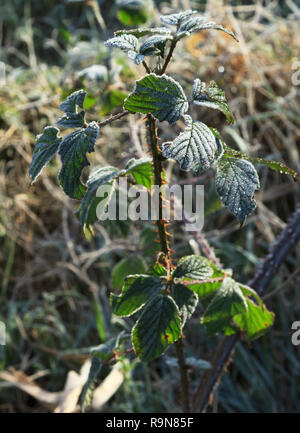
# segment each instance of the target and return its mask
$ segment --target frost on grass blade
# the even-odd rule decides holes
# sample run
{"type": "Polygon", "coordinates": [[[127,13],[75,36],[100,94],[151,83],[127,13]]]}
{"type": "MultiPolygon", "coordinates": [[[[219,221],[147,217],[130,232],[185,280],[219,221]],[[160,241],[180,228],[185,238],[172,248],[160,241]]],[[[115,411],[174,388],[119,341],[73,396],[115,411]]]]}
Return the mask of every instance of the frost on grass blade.
{"type": "Polygon", "coordinates": [[[57,121],[56,124],[61,127],[68,128],[72,128],[83,127],[85,122],[85,111],[83,110],[78,113],[68,113],[57,121]]]}
{"type": "Polygon", "coordinates": [[[190,116],[185,116],[185,120],[187,124],[185,130],[172,142],[167,142],[162,145],[162,153],[164,157],[174,159],[178,162],[182,170],[192,170],[198,172],[205,170],[211,167],[215,159],[215,154],[217,150],[217,145],[216,138],[210,130],[204,123],[192,120],[190,116]]]}
{"type": "Polygon", "coordinates": [[[230,158],[223,156],[218,163],[215,181],[217,193],[218,193],[222,202],[228,207],[230,211],[239,221],[242,225],[248,215],[250,215],[254,210],[256,206],[256,202],[253,198],[254,192],[259,189],[260,185],[257,173],[253,165],[246,160],[234,158],[230,158]]]}
{"type": "Polygon", "coordinates": [[[219,110],[226,116],[228,123],[233,123],[234,119],[230,111],[224,91],[213,81],[207,86],[202,82],[198,79],[196,79],[193,86],[192,93],[192,99],[194,104],[205,107],[219,110]]]}
{"type": "Polygon", "coordinates": [[[83,108],[84,101],[87,94],[87,92],[81,89],[75,92],[68,96],[66,100],[61,103],[59,107],[60,110],[65,112],[66,113],[76,113],[77,111],[77,106],[81,108],[83,108]]]}
{"type": "Polygon", "coordinates": [[[130,316],[139,309],[162,289],[162,280],[158,278],[152,276],[146,275],[132,275],[125,278],[123,287],[121,295],[117,296],[111,293],[110,299],[113,313],[119,316],[130,316]]]}
{"type": "Polygon", "coordinates": [[[46,126],[42,134],[37,135],[36,140],[36,144],[34,150],[32,161],[29,170],[29,174],[31,178],[31,182],[32,184],[41,172],[44,167],[54,156],[58,151],[62,138],[58,136],[59,132],[58,128],[51,126],[46,126]]]}
{"type": "Polygon", "coordinates": [[[179,311],[177,306],[172,298],[168,296],[158,295],[149,302],[144,309],[142,314],[132,331],[132,341],[134,349],[138,357],[144,362],[153,360],[163,354],[169,345],[177,341],[181,333],[181,322],[179,316],[179,311]]]}
{"type": "Polygon", "coordinates": [[[177,121],[188,109],[188,102],[182,88],[179,83],[166,75],[159,76],[153,73],[151,73],[137,81],[134,91],[129,95],[124,104],[124,108],[131,112],[150,113],[159,120],[162,121],[166,120],[171,124],[177,121]]]}
{"type": "Polygon", "coordinates": [[[84,128],[74,131],[66,136],[61,143],[59,150],[62,162],[62,167],[59,176],[60,182],[66,194],[72,198],[81,199],[85,193],[86,187],[81,183],[80,178],[82,169],[89,164],[86,154],[94,151],[94,147],[98,136],[99,128],[96,122],[91,122],[84,130],[84,128]]]}
{"type": "Polygon", "coordinates": [[[197,13],[197,11],[195,10],[188,10],[186,11],[185,11],[173,14],[159,16],[161,21],[164,25],[173,25],[177,26],[178,25],[191,16],[197,13]]]}

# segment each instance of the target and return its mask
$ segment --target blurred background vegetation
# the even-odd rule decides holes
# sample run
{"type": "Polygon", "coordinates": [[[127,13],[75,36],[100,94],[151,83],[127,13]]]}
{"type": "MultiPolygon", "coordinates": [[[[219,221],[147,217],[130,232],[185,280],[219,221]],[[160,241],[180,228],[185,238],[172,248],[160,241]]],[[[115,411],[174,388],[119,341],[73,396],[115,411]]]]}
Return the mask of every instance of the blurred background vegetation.
{"type": "MultiPolygon", "coordinates": [[[[52,162],[34,185],[30,186],[28,171],[36,136],[47,125],[55,123],[59,116],[58,104],[72,91],[85,87],[89,93],[84,107],[89,110],[90,120],[102,119],[111,112],[118,112],[135,79],[144,73],[142,67],[136,67],[121,53],[107,50],[102,43],[117,29],[130,26],[159,24],[159,14],[192,8],[236,32],[239,44],[220,32],[198,32],[179,45],[169,72],[189,90],[195,76],[207,81],[213,79],[224,88],[236,120],[233,126],[227,127],[223,118],[213,111],[201,111],[202,120],[220,130],[229,145],[252,155],[279,160],[299,172],[300,114],[299,87],[292,84],[293,65],[299,58],[300,34],[300,5],[298,0],[229,1],[224,0],[188,1],[101,0],[97,1],[3,0],[0,6],[0,59],[6,65],[6,84],[0,86],[0,320],[6,324],[7,344],[0,354],[0,412],[26,412],[63,411],[61,392],[75,401],[67,409],[78,411],[77,399],[79,394],[69,396],[67,384],[84,374],[88,348],[103,343],[123,330],[130,331],[131,320],[112,317],[108,299],[112,286],[112,271],[117,264],[127,268],[126,258],[136,259],[141,267],[150,264],[157,249],[155,227],[151,224],[95,225],[95,237],[86,238],[74,214],[78,204],[63,194],[57,182],[58,161],[52,162]]],[[[299,248],[282,266],[265,297],[268,308],[276,313],[275,325],[269,333],[251,345],[239,343],[233,362],[229,367],[217,392],[210,411],[221,412],[300,412],[300,349],[291,344],[291,324],[300,318],[300,253],[299,248]]],[[[194,240],[178,222],[172,226],[174,258],[187,253],[200,253],[208,240],[225,267],[232,268],[238,281],[247,282],[296,207],[299,199],[299,185],[289,177],[258,166],[262,189],[257,194],[258,207],[241,231],[237,222],[220,203],[214,190],[212,173],[196,178],[191,174],[180,172],[174,163],[166,165],[168,179],[205,184],[206,197],[204,234],[194,240]]],[[[108,412],[179,412],[178,379],[171,348],[165,356],[147,365],[135,360],[133,356],[120,357],[119,369],[111,376],[105,368],[93,385],[96,390],[105,377],[112,392],[94,405],[90,410],[108,412]]],[[[128,157],[141,157],[148,152],[144,124],[130,117],[104,128],[95,153],[91,155],[92,164],[123,166],[128,157]]],[[[200,306],[185,330],[186,355],[209,361],[219,337],[208,339],[198,321],[202,311],[200,306]]],[[[162,140],[174,138],[180,129],[163,124],[159,132],[162,140]]],[[[202,368],[190,370],[193,387],[203,372],[202,368]]]]}

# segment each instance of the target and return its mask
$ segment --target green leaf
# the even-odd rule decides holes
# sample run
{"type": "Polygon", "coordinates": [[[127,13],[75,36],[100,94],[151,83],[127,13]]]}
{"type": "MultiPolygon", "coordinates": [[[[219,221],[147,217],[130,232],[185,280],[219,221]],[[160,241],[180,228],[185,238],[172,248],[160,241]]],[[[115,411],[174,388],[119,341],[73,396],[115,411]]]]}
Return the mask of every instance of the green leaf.
{"type": "Polygon", "coordinates": [[[144,185],[147,189],[151,189],[152,181],[154,175],[152,163],[149,158],[143,158],[138,160],[134,159],[129,160],[126,165],[125,168],[127,174],[131,174],[138,185],[144,185]]]}
{"type": "Polygon", "coordinates": [[[181,334],[181,326],[178,308],[173,299],[167,296],[158,295],[148,303],[139,319],[133,329],[132,334],[132,341],[134,349],[138,357],[144,362],[153,360],[161,355],[167,348],[171,344],[178,340],[181,334]]]}
{"type": "Polygon", "coordinates": [[[62,162],[62,167],[59,176],[60,182],[66,194],[75,199],[81,199],[85,193],[86,187],[81,183],[80,178],[82,169],[89,164],[86,154],[94,151],[94,146],[98,136],[99,128],[97,122],[91,122],[85,129],[83,128],[75,131],[66,136],[61,143],[58,154],[60,154],[62,162]]]}
{"type": "Polygon", "coordinates": [[[178,307],[182,322],[183,327],[187,320],[191,317],[195,310],[198,303],[198,297],[195,293],[191,291],[182,284],[176,284],[172,286],[173,298],[175,302],[178,307]]]}
{"type": "Polygon", "coordinates": [[[83,110],[78,113],[69,113],[61,118],[56,122],[57,125],[66,128],[70,128],[83,127],[85,123],[85,111],[83,110]]]}
{"type": "Polygon", "coordinates": [[[123,259],[114,266],[112,273],[112,285],[114,289],[121,289],[123,286],[125,277],[129,275],[138,274],[144,274],[146,269],[145,270],[145,265],[143,260],[138,256],[130,256],[123,259]]]}
{"type": "Polygon", "coordinates": [[[156,277],[166,277],[167,275],[167,270],[162,264],[157,261],[156,261],[151,267],[149,271],[147,273],[156,277]]]}
{"type": "Polygon", "coordinates": [[[209,276],[208,279],[213,281],[208,281],[193,283],[194,282],[188,283],[187,281],[186,287],[194,292],[198,295],[199,299],[203,299],[208,297],[215,293],[221,286],[225,277],[224,275],[224,271],[220,270],[213,264],[210,265],[213,271],[212,275],[209,276]],[[216,279],[216,281],[212,280],[216,279]]]}
{"type": "Polygon", "coordinates": [[[192,99],[194,104],[205,107],[219,110],[226,116],[228,123],[233,123],[234,119],[232,115],[226,98],[225,93],[214,81],[210,82],[208,86],[207,86],[197,78],[194,82],[192,93],[192,99]]]}
{"type": "Polygon", "coordinates": [[[185,129],[174,141],[163,143],[162,148],[162,153],[164,157],[174,159],[178,162],[182,170],[189,170],[191,169],[198,172],[200,171],[207,170],[215,161],[215,156],[217,148],[216,138],[210,130],[204,123],[197,121],[193,121],[190,116],[185,116],[185,120],[187,125],[185,129]]]}
{"type": "Polygon", "coordinates": [[[125,109],[131,112],[148,113],[152,113],[154,117],[161,121],[167,120],[171,124],[177,121],[188,109],[188,102],[182,88],[179,83],[166,75],[159,76],[153,73],[151,73],[137,81],[134,91],[129,95],[124,104],[125,109]]]}
{"type": "Polygon", "coordinates": [[[232,214],[236,216],[240,223],[243,224],[244,220],[253,212],[256,207],[256,203],[253,197],[254,191],[259,189],[260,185],[257,173],[253,165],[249,162],[242,159],[222,157],[218,162],[218,163],[215,181],[217,193],[219,194],[221,200],[229,209],[232,214]]]}
{"type": "Polygon", "coordinates": [[[39,175],[44,167],[54,156],[57,153],[62,140],[62,138],[58,136],[59,132],[58,128],[51,126],[46,126],[42,134],[37,135],[36,140],[36,144],[35,146],[31,164],[29,170],[29,174],[31,178],[31,182],[32,184],[39,175]]]}
{"type": "Polygon", "coordinates": [[[124,280],[124,284],[122,292],[120,296],[118,296],[111,294],[110,300],[111,302],[113,313],[119,316],[129,316],[138,310],[155,295],[162,289],[162,283],[161,279],[156,278],[152,276],[146,275],[131,275],[124,280]]]}
{"type": "Polygon", "coordinates": [[[237,324],[240,329],[246,333],[248,339],[252,340],[259,337],[265,333],[273,324],[274,320],[274,313],[270,312],[264,305],[257,305],[248,298],[247,303],[248,309],[246,313],[241,314],[234,316],[233,320],[237,324]]]}
{"type": "Polygon", "coordinates": [[[121,23],[127,26],[133,26],[143,24],[147,21],[147,12],[146,10],[142,8],[138,10],[129,9],[125,8],[122,8],[118,11],[117,16],[121,23]]]}
{"type": "Polygon", "coordinates": [[[172,274],[173,278],[183,278],[200,279],[204,279],[211,276],[213,272],[210,261],[204,257],[196,255],[190,255],[181,258],[172,274]]]}
{"type": "Polygon", "coordinates": [[[288,174],[292,176],[296,180],[298,176],[298,173],[294,170],[290,168],[283,163],[278,161],[264,159],[262,158],[252,157],[244,153],[231,148],[227,145],[224,145],[225,151],[224,156],[229,157],[235,157],[245,159],[255,164],[259,164],[268,166],[271,170],[278,171],[282,174],[288,174]]]}
{"type": "Polygon", "coordinates": [[[96,357],[102,360],[103,361],[107,361],[111,359],[112,359],[115,350],[116,350],[120,347],[122,342],[127,339],[128,339],[129,335],[123,331],[117,335],[117,336],[110,339],[104,343],[101,344],[92,348],[90,352],[91,352],[92,357],[96,357]]]}
{"type": "Polygon", "coordinates": [[[208,334],[211,335],[220,332],[230,324],[232,318],[238,314],[246,312],[248,307],[246,300],[238,284],[231,278],[227,277],[224,280],[222,285],[213,298],[205,312],[202,321],[206,328],[208,334]]]}
{"type": "Polygon", "coordinates": [[[143,28],[131,29],[119,30],[114,33],[115,36],[125,35],[132,35],[136,37],[137,38],[143,38],[141,37],[157,34],[165,35],[169,35],[171,34],[171,30],[165,27],[160,27],[156,28],[143,28]]]}
{"type": "Polygon", "coordinates": [[[114,167],[109,166],[107,167],[102,167],[95,170],[91,174],[87,182],[87,190],[81,203],[81,207],[77,210],[76,214],[83,228],[85,226],[89,227],[93,225],[98,219],[97,214],[97,206],[104,200],[102,209],[105,211],[104,203],[108,204],[111,198],[112,194],[114,190],[114,179],[119,175],[120,171],[114,167]],[[99,187],[105,185],[111,185],[110,193],[105,197],[97,197],[96,193],[99,187]]]}
{"type": "Polygon", "coordinates": [[[87,94],[87,92],[81,89],[81,90],[76,91],[67,97],[67,99],[60,104],[59,109],[64,112],[69,114],[70,113],[77,113],[77,106],[81,108],[83,108],[84,101],[87,94]]]}

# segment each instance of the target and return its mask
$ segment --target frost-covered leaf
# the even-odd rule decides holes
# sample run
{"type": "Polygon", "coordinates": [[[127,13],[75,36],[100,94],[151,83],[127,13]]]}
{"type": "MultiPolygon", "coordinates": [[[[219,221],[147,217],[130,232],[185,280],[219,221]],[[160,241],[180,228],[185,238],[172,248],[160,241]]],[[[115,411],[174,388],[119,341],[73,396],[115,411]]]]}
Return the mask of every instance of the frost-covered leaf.
{"type": "Polygon", "coordinates": [[[136,38],[140,38],[146,36],[157,34],[165,35],[169,35],[171,34],[171,30],[165,27],[159,27],[155,28],[143,28],[131,29],[119,30],[115,32],[115,36],[125,35],[132,35],[136,37],[136,38]]]}
{"type": "Polygon", "coordinates": [[[158,295],[147,304],[141,316],[132,331],[132,341],[134,349],[138,357],[143,361],[150,361],[160,356],[167,348],[171,344],[179,339],[181,332],[181,325],[178,308],[174,301],[171,297],[167,296],[158,295]]]}
{"type": "Polygon", "coordinates": [[[90,227],[98,220],[97,213],[97,207],[102,201],[102,209],[105,210],[105,205],[108,205],[114,190],[114,179],[118,176],[120,172],[117,168],[113,167],[102,167],[95,170],[89,177],[87,184],[87,190],[81,203],[80,207],[76,213],[77,216],[82,226],[90,227]],[[102,186],[107,185],[108,187],[107,196],[97,197],[97,189],[102,186]]]}
{"type": "Polygon", "coordinates": [[[149,38],[141,45],[140,49],[140,53],[146,56],[148,56],[158,54],[162,56],[163,58],[164,54],[164,50],[166,43],[168,40],[172,40],[172,36],[166,35],[156,35],[149,38]]]}
{"type": "Polygon", "coordinates": [[[132,256],[126,257],[116,264],[112,271],[112,285],[114,289],[121,289],[123,286],[125,277],[129,275],[140,274],[144,274],[146,270],[145,268],[145,264],[141,257],[136,255],[132,256]]]}
{"type": "Polygon", "coordinates": [[[173,25],[177,26],[179,25],[185,20],[191,16],[197,13],[197,11],[195,10],[189,10],[185,11],[173,14],[159,16],[161,21],[164,25],[173,25]]]}
{"type": "Polygon", "coordinates": [[[238,41],[237,37],[236,36],[232,31],[227,29],[220,25],[218,25],[214,22],[206,22],[201,18],[195,17],[197,18],[193,17],[183,23],[180,27],[177,36],[177,40],[179,40],[186,36],[188,36],[192,33],[205,30],[218,30],[224,32],[232,37],[237,41],[238,41]]]}
{"type": "Polygon", "coordinates": [[[87,92],[81,89],[72,93],[72,94],[68,96],[66,100],[61,103],[59,107],[60,110],[65,112],[66,113],[76,113],[77,111],[77,106],[81,108],[83,108],[84,101],[87,94],[87,92]]]}
{"type": "Polygon", "coordinates": [[[37,135],[36,140],[36,144],[35,146],[31,164],[29,170],[29,174],[31,178],[31,182],[32,184],[41,172],[44,167],[54,156],[57,153],[62,140],[62,138],[58,136],[59,132],[58,128],[51,126],[46,126],[42,134],[37,135]]]}
{"type": "Polygon", "coordinates": [[[131,112],[148,113],[152,113],[154,117],[161,121],[167,120],[171,124],[177,121],[188,109],[188,102],[186,97],[180,84],[166,75],[159,76],[153,73],[151,73],[137,81],[134,91],[129,95],[124,104],[125,109],[131,112]]]}
{"type": "Polygon", "coordinates": [[[252,340],[259,337],[265,333],[273,324],[274,320],[274,313],[270,312],[264,305],[257,305],[249,299],[247,301],[247,312],[240,314],[236,315],[233,319],[236,324],[240,329],[246,333],[248,340],[252,340]]]}
{"type": "Polygon", "coordinates": [[[94,151],[94,147],[98,136],[99,128],[98,124],[95,122],[91,122],[87,127],[75,131],[66,136],[62,141],[59,150],[62,162],[62,167],[59,176],[60,182],[66,194],[73,198],[80,199],[83,197],[86,187],[81,183],[80,178],[82,169],[89,164],[86,154],[94,151]]]}
{"type": "Polygon", "coordinates": [[[122,34],[122,35],[112,38],[108,40],[104,43],[105,46],[111,48],[118,48],[122,50],[126,51],[130,50],[137,51],[138,47],[138,40],[135,36],[128,34],[122,34]]]}
{"type": "Polygon", "coordinates": [[[185,116],[186,123],[187,125],[184,131],[172,142],[167,142],[162,145],[162,153],[164,157],[174,159],[178,162],[182,170],[189,170],[191,169],[198,172],[210,168],[214,161],[217,149],[216,138],[210,130],[204,123],[197,121],[193,121],[190,116],[185,116]]]}
{"type": "Polygon", "coordinates": [[[252,157],[244,153],[239,151],[232,148],[227,145],[224,145],[224,148],[225,156],[231,157],[235,157],[248,160],[249,161],[255,164],[259,164],[268,166],[272,170],[280,172],[282,174],[287,174],[291,175],[295,179],[297,179],[298,175],[298,173],[294,170],[290,168],[283,163],[278,161],[264,159],[262,158],[252,157]]]}
{"type": "Polygon", "coordinates": [[[110,299],[113,313],[119,316],[129,316],[138,310],[162,289],[162,280],[158,278],[152,276],[146,275],[132,275],[125,278],[123,287],[121,295],[117,296],[111,293],[110,299]]]}
{"type": "Polygon", "coordinates": [[[232,278],[226,277],[223,282],[222,285],[208,306],[203,317],[202,322],[205,326],[208,333],[210,335],[220,332],[230,325],[231,319],[238,314],[246,312],[248,308],[246,300],[238,284],[232,278]]]}
{"type": "Polygon", "coordinates": [[[144,185],[147,189],[151,189],[152,181],[154,175],[152,161],[148,158],[143,158],[138,160],[134,159],[129,160],[124,168],[127,174],[131,174],[138,185],[144,185]]]}
{"type": "Polygon", "coordinates": [[[172,286],[173,298],[175,302],[178,307],[183,327],[187,320],[191,317],[195,310],[198,303],[198,296],[182,284],[176,284],[172,286]]]}
{"type": "Polygon", "coordinates": [[[254,210],[256,206],[255,200],[253,199],[254,191],[259,189],[260,185],[257,173],[253,165],[249,162],[242,159],[223,157],[218,162],[217,170],[215,179],[216,189],[222,202],[228,207],[230,211],[239,221],[242,224],[248,215],[250,215],[254,210]]]}
{"type": "Polygon", "coordinates": [[[172,274],[173,278],[181,278],[200,279],[204,279],[209,277],[213,274],[213,270],[211,266],[211,262],[204,257],[196,255],[188,255],[190,256],[185,256],[180,259],[175,269],[172,274]]]}
{"type": "Polygon", "coordinates": [[[72,128],[83,127],[85,122],[85,111],[83,110],[77,113],[68,113],[57,121],[56,125],[66,128],[72,128]]]}
{"type": "Polygon", "coordinates": [[[133,61],[136,65],[140,65],[144,60],[144,55],[131,50],[130,49],[127,53],[128,58],[133,61]]]}
{"type": "Polygon", "coordinates": [[[228,123],[233,123],[234,119],[231,113],[226,99],[225,92],[213,81],[207,86],[202,82],[198,79],[196,79],[193,86],[192,93],[192,99],[194,104],[205,107],[219,110],[226,116],[228,123]]]}

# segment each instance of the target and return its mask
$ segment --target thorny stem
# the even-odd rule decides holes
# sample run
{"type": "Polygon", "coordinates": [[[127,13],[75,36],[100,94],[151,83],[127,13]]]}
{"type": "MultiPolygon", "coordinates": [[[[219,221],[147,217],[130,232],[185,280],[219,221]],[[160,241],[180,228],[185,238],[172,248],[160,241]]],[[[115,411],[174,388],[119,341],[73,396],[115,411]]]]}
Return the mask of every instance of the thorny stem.
{"type": "MultiPolygon", "coordinates": [[[[297,243],[300,239],[300,207],[294,213],[279,237],[255,274],[252,280],[247,283],[251,287],[260,295],[266,290],[281,265],[288,256],[291,250],[297,243]]],[[[225,368],[230,362],[235,347],[242,334],[238,333],[232,336],[222,338],[214,354],[212,363],[213,368],[204,375],[196,391],[193,401],[193,405],[192,412],[205,412],[211,397],[222,376],[225,368]]]]}

